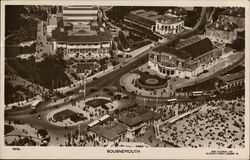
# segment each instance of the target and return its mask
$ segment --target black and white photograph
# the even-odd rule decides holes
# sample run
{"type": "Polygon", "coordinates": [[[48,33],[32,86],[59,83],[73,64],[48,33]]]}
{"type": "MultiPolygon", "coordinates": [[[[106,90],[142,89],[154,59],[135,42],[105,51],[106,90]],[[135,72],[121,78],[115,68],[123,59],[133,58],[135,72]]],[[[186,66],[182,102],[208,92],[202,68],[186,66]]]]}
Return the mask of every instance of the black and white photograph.
{"type": "Polygon", "coordinates": [[[248,125],[248,113],[246,113],[246,100],[249,90],[246,85],[248,67],[249,50],[245,51],[246,39],[246,13],[248,8],[243,5],[235,6],[211,5],[207,6],[197,5],[151,5],[142,3],[134,5],[130,3],[119,5],[110,3],[98,4],[79,3],[35,4],[6,4],[2,8],[1,18],[4,23],[1,27],[2,34],[1,48],[3,52],[1,56],[1,93],[3,136],[3,146],[12,149],[26,147],[49,149],[55,147],[60,150],[75,148],[83,150],[89,148],[104,149],[105,153],[116,154],[126,153],[139,154],[144,149],[211,149],[206,152],[221,151],[232,151],[236,149],[245,150],[249,144],[246,129],[248,125]]]}

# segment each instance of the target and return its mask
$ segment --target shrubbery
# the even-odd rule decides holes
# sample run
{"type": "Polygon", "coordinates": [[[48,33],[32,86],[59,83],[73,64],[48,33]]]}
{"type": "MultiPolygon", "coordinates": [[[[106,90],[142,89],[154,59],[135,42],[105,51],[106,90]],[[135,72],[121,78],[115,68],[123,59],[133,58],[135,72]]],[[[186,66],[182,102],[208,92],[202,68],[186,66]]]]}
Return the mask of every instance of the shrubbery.
{"type": "Polygon", "coordinates": [[[45,129],[38,129],[37,133],[43,138],[45,138],[48,134],[47,130],[45,129]]]}

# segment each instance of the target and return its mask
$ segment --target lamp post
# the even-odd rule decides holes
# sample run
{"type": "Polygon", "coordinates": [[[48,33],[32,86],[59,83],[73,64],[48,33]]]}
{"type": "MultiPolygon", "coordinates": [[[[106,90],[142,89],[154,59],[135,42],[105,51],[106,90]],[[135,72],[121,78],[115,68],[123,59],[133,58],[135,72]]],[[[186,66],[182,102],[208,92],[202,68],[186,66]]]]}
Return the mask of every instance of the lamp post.
{"type": "Polygon", "coordinates": [[[84,101],[86,97],[86,76],[84,76],[84,101]]]}
{"type": "Polygon", "coordinates": [[[80,123],[78,126],[78,147],[80,144],[80,123]]]}

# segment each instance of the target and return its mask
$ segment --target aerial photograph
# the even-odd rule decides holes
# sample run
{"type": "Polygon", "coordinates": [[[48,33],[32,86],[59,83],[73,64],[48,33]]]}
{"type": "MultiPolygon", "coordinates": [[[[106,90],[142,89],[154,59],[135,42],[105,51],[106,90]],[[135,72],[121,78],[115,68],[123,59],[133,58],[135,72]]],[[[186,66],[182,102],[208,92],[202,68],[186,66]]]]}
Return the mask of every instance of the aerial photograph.
{"type": "Polygon", "coordinates": [[[5,5],[4,65],[4,146],[56,146],[60,148],[65,147],[104,147],[175,148],[245,148],[245,7],[157,6],[121,6],[83,5],[5,5]]]}

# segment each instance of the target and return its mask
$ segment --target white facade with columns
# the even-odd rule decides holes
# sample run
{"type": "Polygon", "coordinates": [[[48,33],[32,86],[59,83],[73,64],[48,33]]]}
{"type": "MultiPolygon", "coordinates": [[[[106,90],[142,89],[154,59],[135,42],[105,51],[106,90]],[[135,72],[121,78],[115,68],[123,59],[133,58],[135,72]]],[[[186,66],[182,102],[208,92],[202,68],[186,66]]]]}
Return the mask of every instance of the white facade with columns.
{"type": "Polygon", "coordinates": [[[162,19],[158,19],[160,20],[156,20],[156,22],[155,31],[161,34],[161,35],[174,34],[178,33],[183,30],[184,25],[184,21],[183,20],[175,19],[166,19],[168,20],[162,19]]]}

